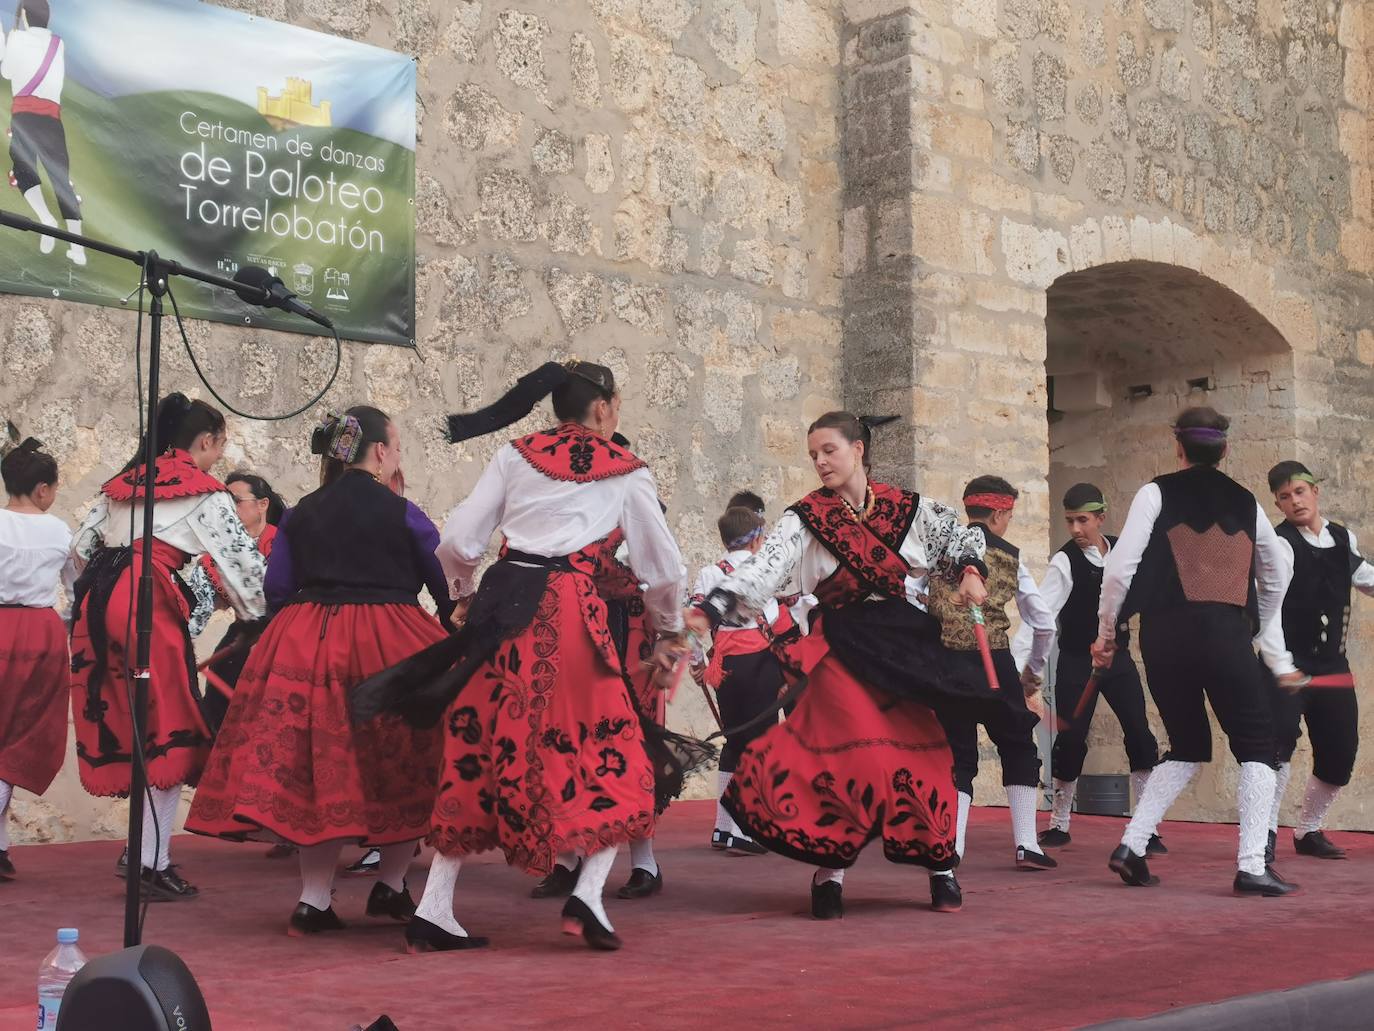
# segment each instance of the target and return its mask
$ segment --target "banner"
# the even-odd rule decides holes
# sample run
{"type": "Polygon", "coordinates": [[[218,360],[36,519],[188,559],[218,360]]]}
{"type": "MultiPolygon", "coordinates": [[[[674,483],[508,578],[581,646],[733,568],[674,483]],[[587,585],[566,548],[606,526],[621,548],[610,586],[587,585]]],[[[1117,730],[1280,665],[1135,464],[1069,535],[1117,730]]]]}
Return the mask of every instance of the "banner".
{"type": "MultiPolygon", "coordinates": [[[[0,67],[0,100],[8,114],[9,185],[0,184],[0,208],[134,250],[146,250],[228,278],[250,263],[269,268],[309,305],[329,316],[345,338],[412,346],[415,332],[414,158],[416,69],[410,57],[191,0],[20,0],[16,12],[0,15],[5,32],[0,67]]],[[[116,306],[138,285],[138,270],[129,262],[0,226],[0,290],[116,306]]],[[[171,284],[182,315],[301,332],[321,331],[301,318],[246,305],[234,296],[184,279],[171,284]]]]}

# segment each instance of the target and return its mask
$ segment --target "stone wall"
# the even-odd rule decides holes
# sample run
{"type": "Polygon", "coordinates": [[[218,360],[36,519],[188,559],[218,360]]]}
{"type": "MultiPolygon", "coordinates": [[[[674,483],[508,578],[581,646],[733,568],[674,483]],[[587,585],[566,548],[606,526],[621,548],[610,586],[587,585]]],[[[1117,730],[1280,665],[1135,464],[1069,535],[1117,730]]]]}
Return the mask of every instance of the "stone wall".
{"type": "MultiPolygon", "coordinates": [[[[890,470],[935,497],[952,498],[971,474],[997,471],[1025,489],[1011,535],[1037,567],[1062,537],[1050,524],[1046,362],[1073,340],[1058,337],[1047,292],[1063,276],[1116,263],[1145,262],[1174,266],[1236,294],[1285,344],[1280,379],[1291,365],[1293,432],[1285,447],[1271,436],[1245,465],[1248,476],[1279,449],[1322,464],[1344,513],[1369,512],[1374,497],[1364,440],[1374,418],[1371,256],[1370,43],[1367,4],[1283,0],[847,0],[842,38],[842,137],[846,182],[842,248],[846,273],[844,344],[847,369],[874,368],[901,396],[882,395],[876,378],[845,386],[847,400],[909,411],[915,424],[907,439],[916,461],[899,454],[890,470]],[[850,170],[882,160],[884,175],[868,191],[848,189],[850,170]],[[878,300],[861,288],[890,272],[890,280],[910,283],[906,295],[878,300]]],[[[1164,324],[1136,348],[1162,343],[1229,389],[1263,370],[1205,350],[1188,328],[1164,324]]],[[[1230,819],[1235,810],[1221,773],[1176,812],[1185,818],[1230,819]]],[[[1338,824],[1370,827],[1368,759],[1334,815],[1338,824]]],[[[1160,299],[1141,288],[1123,290],[1093,316],[1131,318],[1160,299]]],[[[1365,647],[1370,620],[1361,614],[1354,630],[1358,677],[1369,681],[1374,664],[1365,647]]],[[[979,797],[1001,800],[995,776],[983,774],[979,797]]],[[[1122,418],[1125,394],[1112,393],[1112,416],[1122,418]]],[[[1159,401],[1142,410],[1167,418],[1159,401]]]]}
{"type": "MultiPolygon", "coordinates": [[[[465,495],[497,441],[452,448],[440,437],[441,415],[488,401],[537,362],[573,354],[613,366],[625,389],[624,430],[653,468],[692,569],[718,556],[713,519],[730,492],[746,486],[760,490],[773,506],[811,484],[801,431],[805,420],[837,405],[840,322],[837,25],[828,3],[803,0],[574,0],[233,0],[231,7],[412,53],[418,62],[418,348],[349,345],[329,405],[371,402],[392,413],[402,427],[410,495],[437,519],[465,495]]],[[[63,467],[60,514],[73,520],[134,447],[132,315],[112,310],[8,298],[0,300],[0,412],[49,444],[63,467]]],[[[191,340],[216,389],[241,408],[284,411],[322,380],[332,352],[311,338],[192,323],[191,340]]],[[[225,468],[252,466],[292,500],[310,490],[316,474],[306,446],[314,413],[279,424],[232,419],[225,468]]],[[[118,833],[118,812],[79,793],[73,759],[44,801],[20,795],[14,806],[21,836],[45,839],[118,833]]],[[[205,395],[179,347],[168,345],[163,387],[205,395]]],[[[669,717],[675,726],[704,731],[710,718],[693,688],[669,717]]],[[[100,235],[112,222],[88,205],[86,231],[100,235]]]]}

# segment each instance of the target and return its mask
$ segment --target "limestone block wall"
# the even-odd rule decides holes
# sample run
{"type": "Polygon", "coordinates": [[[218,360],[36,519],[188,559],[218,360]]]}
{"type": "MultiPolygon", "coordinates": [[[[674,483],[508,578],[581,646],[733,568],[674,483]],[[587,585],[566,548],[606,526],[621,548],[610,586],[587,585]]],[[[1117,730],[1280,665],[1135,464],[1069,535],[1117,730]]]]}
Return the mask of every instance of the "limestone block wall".
{"type": "MultiPolygon", "coordinates": [[[[418,348],[346,345],[342,374],[326,404],[376,403],[402,426],[409,494],[437,519],[465,495],[497,441],[452,448],[440,438],[441,415],[484,403],[541,360],[575,355],[611,365],[624,387],[624,431],[654,470],[692,570],[718,556],[713,520],[731,491],[753,486],[773,507],[812,483],[802,437],[805,420],[838,405],[840,317],[837,10],[826,0],[235,0],[228,6],[411,53],[418,62],[418,348]]],[[[125,461],[134,446],[132,313],[0,297],[0,412],[50,445],[63,467],[60,515],[76,520],[101,481],[125,461]]],[[[333,351],[316,339],[196,323],[188,326],[197,355],[221,394],[252,411],[284,411],[322,380],[333,351]]],[[[279,424],[232,419],[225,469],[251,466],[293,500],[311,489],[317,475],[306,446],[315,413],[279,424]]],[[[81,795],[72,759],[45,800],[16,799],[19,840],[117,834],[118,813],[81,795]]],[[[163,387],[204,395],[181,348],[168,342],[163,387]]],[[[669,721],[702,732],[711,718],[693,690],[678,700],[669,721]]],[[[87,231],[100,235],[112,216],[88,209],[87,231]]]]}
{"type": "MultiPolygon", "coordinates": [[[[1073,272],[1121,262],[1155,262],[1191,271],[1234,292],[1276,330],[1292,355],[1292,451],[1323,464],[1346,512],[1368,512],[1372,500],[1365,438],[1371,426],[1371,307],[1370,31],[1367,4],[1263,0],[848,0],[844,8],[841,119],[846,188],[842,246],[846,273],[844,344],[847,370],[867,367],[886,375],[846,379],[846,396],[855,406],[904,407],[914,423],[902,443],[915,458],[883,469],[936,497],[954,497],[970,474],[998,471],[1026,490],[1011,536],[1038,566],[1061,537],[1050,528],[1046,362],[1056,351],[1046,324],[1052,284],[1073,272]],[[886,174],[864,190],[849,190],[850,170],[882,160],[886,174]],[[860,287],[888,276],[910,283],[901,303],[860,287]]],[[[1194,818],[1233,818],[1223,767],[1177,814],[1194,818]]],[[[1371,826],[1368,758],[1334,816],[1339,825],[1371,826]]],[[[1368,681],[1374,669],[1364,650],[1367,616],[1356,618],[1357,675],[1368,681]]],[[[1146,291],[1126,291],[1113,302],[1124,315],[1140,306],[1146,291]]],[[[1182,334],[1171,341],[1177,352],[1197,357],[1196,341],[1182,334]]],[[[1204,370],[1226,377],[1228,361],[1202,356],[1204,370]]],[[[980,795],[1001,800],[995,777],[983,776],[980,795]]]]}

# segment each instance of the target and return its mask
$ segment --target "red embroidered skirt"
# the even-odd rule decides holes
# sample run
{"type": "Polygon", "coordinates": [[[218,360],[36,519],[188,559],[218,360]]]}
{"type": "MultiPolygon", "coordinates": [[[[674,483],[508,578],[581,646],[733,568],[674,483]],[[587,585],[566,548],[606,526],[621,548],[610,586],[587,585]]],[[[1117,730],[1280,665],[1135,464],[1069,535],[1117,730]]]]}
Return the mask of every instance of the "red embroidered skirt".
{"type": "Polygon", "coordinates": [[[511,864],[536,875],[550,872],[557,854],[579,849],[587,854],[653,833],[654,780],[641,729],[606,622],[606,607],[586,574],[552,571],[531,626],[500,648],[494,658],[476,672],[446,714],[442,774],[429,842],[442,853],[459,856],[500,847],[511,864]]]}
{"type": "Polygon", "coordinates": [[[745,749],[722,802],[743,831],[776,853],[813,865],[830,868],[848,868],[871,839],[881,838],[886,859],[941,870],[956,866],[955,837],[957,808],[950,750],[941,726],[931,710],[914,702],[897,700],[858,681],[832,656],[826,656],[811,670],[808,684],[788,720],[770,729],[745,749]]]}
{"type": "Polygon", "coordinates": [[[70,669],[65,626],[53,608],[0,608],[0,779],[39,795],[45,792],[60,769],[65,756],[70,669]]]}
{"type": "Polygon", "coordinates": [[[446,636],[436,619],[417,606],[398,604],[327,605],[303,603],[288,606],[272,619],[241,674],[187,820],[187,830],[232,839],[283,840],[305,846],[343,838],[376,847],[419,839],[428,831],[441,752],[440,728],[417,729],[390,715],[357,727],[351,725],[347,692],[363,679],[398,663],[446,636]]]}
{"type": "MultiPolygon", "coordinates": [[[[101,582],[86,596],[72,630],[72,708],[82,786],[93,796],[125,796],[129,793],[131,761],[130,686],[125,676],[125,664],[133,665],[137,628],[131,616],[131,584],[136,585],[141,564],[139,544],[134,546],[132,559],[108,588],[101,582]],[[94,619],[101,622],[106,644],[103,653],[92,637],[94,619]]],[[[164,789],[196,783],[209,750],[211,737],[201,713],[193,653],[187,627],[190,610],[185,595],[173,579],[173,572],[186,563],[186,553],[155,539],[149,701],[144,728],[144,748],[149,784],[164,789]]]]}

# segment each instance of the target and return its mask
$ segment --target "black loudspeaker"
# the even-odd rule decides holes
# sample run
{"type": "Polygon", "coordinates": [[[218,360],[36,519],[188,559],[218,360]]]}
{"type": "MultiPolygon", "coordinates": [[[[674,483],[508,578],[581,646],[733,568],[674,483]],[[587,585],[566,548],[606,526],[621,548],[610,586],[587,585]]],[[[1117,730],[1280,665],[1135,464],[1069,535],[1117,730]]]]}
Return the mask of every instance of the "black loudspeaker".
{"type": "Polygon", "coordinates": [[[56,1031],[210,1031],[211,1023],[206,1003],[189,969],[175,953],[153,944],[130,948],[89,961],[73,978],[62,997],[56,1031]]]}

